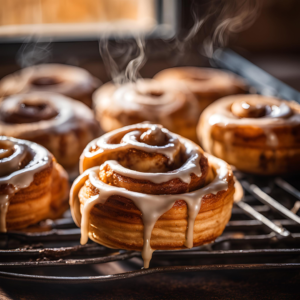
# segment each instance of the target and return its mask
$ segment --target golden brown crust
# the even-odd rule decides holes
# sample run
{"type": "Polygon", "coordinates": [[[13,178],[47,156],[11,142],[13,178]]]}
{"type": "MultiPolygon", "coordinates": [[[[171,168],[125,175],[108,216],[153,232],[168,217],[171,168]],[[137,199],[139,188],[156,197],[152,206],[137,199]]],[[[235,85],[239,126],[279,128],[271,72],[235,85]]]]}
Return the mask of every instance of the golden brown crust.
{"type": "MultiPolygon", "coordinates": [[[[34,175],[34,180],[27,188],[21,189],[11,197],[6,217],[6,222],[7,230],[13,230],[25,228],[42,220],[48,218],[59,217],[68,207],[67,203],[69,186],[67,176],[64,170],[54,160],[48,167],[34,175]]],[[[7,190],[7,185],[0,185],[0,194],[5,194],[7,190]]]]}
{"type": "Polygon", "coordinates": [[[265,175],[281,174],[298,171],[300,164],[300,106],[296,103],[255,95],[248,95],[246,96],[234,96],[221,99],[205,110],[200,119],[197,130],[199,138],[205,150],[214,155],[226,161],[241,170],[246,172],[265,175]],[[280,107],[283,104],[290,108],[291,113],[278,118],[274,118],[268,115],[268,112],[263,113],[261,106],[263,105],[280,107]],[[251,112],[245,112],[252,114],[258,112],[256,116],[247,115],[232,104],[250,103],[252,100],[251,112]],[[254,107],[255,102],[261,107],[254,107]]]}
{"type": "Polygon", "coordinates": [[[50,211],[48,215],[48,218],[53,219],[59,218],[69,207],[68,199],[69,197],[69,190],[70,188],[67,174],[63,167],[57,163],[55,163],[55,167],[54,167],[52,176],[51,195],[51,204],[50,211]]]}
{"type": "MultiPolygon", "coordinates": [[[[46,218],[51,202],[51,196],[50,192],[52,179],[53,162],[49,167],[34,175],[34,180],[29,187],[22,189],[11,197],[8,210],[6,217],[6,224],[8,230],[17,229],[27,227],[32,224],[36,223],[41,220],[46,218]]],[[[5,193],[3,185],[0,189],[1,194],[1,190],[5,193]]]]}

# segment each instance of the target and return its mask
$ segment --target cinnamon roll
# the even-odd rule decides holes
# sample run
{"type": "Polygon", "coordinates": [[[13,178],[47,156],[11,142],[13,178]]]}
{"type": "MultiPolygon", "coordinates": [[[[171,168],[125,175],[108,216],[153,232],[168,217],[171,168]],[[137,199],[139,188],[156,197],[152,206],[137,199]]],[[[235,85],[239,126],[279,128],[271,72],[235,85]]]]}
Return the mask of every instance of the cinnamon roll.
{"type": "Polygon", "coordinates": [[[154,76],[154,79],[165,82],[173,83],[175,86],[177,81],[178,82],[184,83],[190,91],[194,94],[198,101],[199,108],[201,112],[209,105],[216,100],[225,96],[244,93],[247,89],[246,85],[243,79],[231,73],[219,70],[209,68],[187,67],[177,67],[163,70],[158,73],[154,76]]]}
{"type": "Polygon", "coordinates": [[[125,126],[147,121],[161,124],[168,129],[193,141],[197,142],[196,128],[200,112],[198,111],[197,101],[191,92],[189,92],[182,84],[173,85],[167,84],[153,80],[147,79],[140,80],[135,83],[129,83],[119,86],[109,83],[103,85],[100,89],[96,91],[93,97],[94,105],[96,113],[96,117],[104,130],[108,132],[125,126]]]}
{"type": "Polygon", "coordinates": [[[0,104],[0,135],[4,135],[29,140],[40,144],[49,150],[56,158],[59,163],[69,171],[78,168],[78,162],[80,155],[87,144],[92,140],[101,134],[101,130],[90,109],[80,102],[61,95],[44,92],[31,92],[33,93],[14,95],[7,98],[0,104]]]}
{"type": "Polygon", "coordinates": [[[81,156],[80,168],[82,173],[73,184],[70,195],[70,204],[73,218],[77,225],[81,227],[81,243],[85,244],[89,238],[96,242],[112,248],[120,248],[132,250],[142,250],[145,268],[149,266],[149,262],[155,249],[164,249],[168,250],[187,248],[212,242],[222,233],[226,224],[230,218],[234,191],[234,179],[230,167],[225,162],[210,155],[206,155],[200,147],[189,140],[170,132],[160,125],[142,124],[137,124],[113,131],[95,140],[88,145],[81,156]]]}
{"type": "Polygon", "coordinates": [[[92,102],[92,93],[100,86],[101,82],[85,70],[77,67],[59,64],[42,64],[39,65],[28,67],[7,76],[0,81],[0,98],[22,93],[47,91],[64,95],[82,102],[91,108],[92,102]]]}
{"type": "Polygon", "coordinates": [[[223,98],[209,106],[203,113],[200,119],[198,127],[198,136],[205,150],[214,155],[226,161],[241,170],[246,172],[265,175],[281,174],[292,172],[299,171],[300,167],[300,105],[292,101],[286,101],[275,98],[256,95],[238,95],[223,98]]]}
{"type": "Polygon", "coordinates": [[[68,194],[69,190],[68,177],[64,169],[57,163],[52,155],[43,147],[35,143],[23,140],[0,136],[0,232],[25,228],[46,218],[55,218],[60,216],[68,207],[68,194]]]}

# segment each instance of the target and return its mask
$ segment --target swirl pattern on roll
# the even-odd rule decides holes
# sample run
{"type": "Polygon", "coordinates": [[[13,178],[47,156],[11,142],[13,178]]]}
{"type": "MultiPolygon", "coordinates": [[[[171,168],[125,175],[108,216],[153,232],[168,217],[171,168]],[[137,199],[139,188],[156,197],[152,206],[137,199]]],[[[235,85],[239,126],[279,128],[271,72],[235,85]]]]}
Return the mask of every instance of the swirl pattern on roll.
{"type": "Polygon", "coordinates": [[[77,67],[59,64],[42,64],[39,65],[28,67],[7,76],[0,81],[0,98],[2,98],[17,94],[33,92],[42,92],[46,91],[61,94],[79,101],[91,107],[92,101],[92,93],[100,86],[101,82],[90,74],[85,70],[77,67]]]}
{"type": "Polygon", "coordinates": [[[32,93],[15,95],[7,98],[0,104],[0,135],[11,136],[17,138],[26,139],[41,144],[51,151],[60,163],[67,168],[71,168],[77,164],[80,155],[87,143],[101,134],[101,130],[95,119],[91,110],[83,104],[77,101],[58,94],[43,92],[32,93]]]}
{"type": "Polygon", "coordinates": [[[8,209],[10,198],[16,194],[17,192],[30,186],[34,179],[35,174],[44,170],[52,165],[52,155],[43,147],[33,143],[23,140],[19,140],[3,136],[0,136],[0,232],[6,232],[6,214],[8,209]]]}
{"type": "Polygon", "coordinates": [[[192,140],[196,142],[196,127],[200,113],[198,107],[197,101],[193,94],[183,85],[179,83],[175,85],[148,79],[139,80],[135,83],[129,83],[119,86],[108,83],[104,85],[95,92],[93,99],[97,118],[104,130],[108,132],[122,127],[146,121],[156,124],[161,124],[169,130],[192,140]]]}
{"type": "Polygon", "coordinates": [[[194,94],[198,101],[199,108],[201,113],[209,104],[222,97],[237,94],[245,94],[247,87],[243,79],[229,72],[210,68],[188,67],[176,67],[163,70],[158,73],[154,76],[155,80],[166,82],[174,85],[178,84],[178,82],[183,84],[194,94]]]}
{"type": "MultiPolygon", "coordinates": [[[[81,227],[81,244],[86,243],[89,237],[110,247],[119,247],[112,240],[98,239],[96,233],[91,233],[91,223],[93,212],[100,205],[102,210],[110,210],[112,205],[116,209],[120,209],[120,204],[115,206],[110,202],[119,201],[127,211],[116,215],[116,221],[133,220],[132,211],[138,210],[143,226],[143,233],[139,240],[143,241],[143,245],[135,246],[131,244],[123,245],[124,248],[142,250],[142,255],[145,267],[148,267],[153,251],[150,244],[154,228],[160,218],[174,207],[182,211],[182,206],[186,207],[188,216],[183,235],[187,236],[170,248],[194,247],[194,224],[201,208],[202,199],[206,197],[210,199],[211,203],[215,203],[212,198],[224,196],[222,203],[228,205],[230,211],[233,200],[232,196],[234,191],[232,173],[226,163],[213,157],[207,157],[199,146],[188,140],[168,131],[160,125],[144,124],[135,124],[109,133],[95,140],[88,145],[82,155],[80,165],[81,174],[74,183],[71,190],[70,203],[73,217],[77,225],[81,227]]],[[[222,228],[218,228],[218,234],[222,232],[230,214],[226,209],[226,216],[222,222],[222,228]]],[[[213,235],[201,241],[205,243],[215,239],[213,235]]],[[[101,220],[108,219],[108,215],[116,213],[112,211],[101,220]]],[[[122,232],[120,238],[127,234],[122,232]]],[[[136,243],[128,237],[129,242],[136,243]]]]}
{"type": "Polygon", "coordinates": [[[263,174],[277,174],[295,170],[300,160],[300,151],[298,150],[300,146],[300,105],[295,102],[257,95],[239,95],[222,98],[207,108],[203,113],[200,119],[197,130],[200,141],[206,151],[221,158],[247,172],[263,174]]]}

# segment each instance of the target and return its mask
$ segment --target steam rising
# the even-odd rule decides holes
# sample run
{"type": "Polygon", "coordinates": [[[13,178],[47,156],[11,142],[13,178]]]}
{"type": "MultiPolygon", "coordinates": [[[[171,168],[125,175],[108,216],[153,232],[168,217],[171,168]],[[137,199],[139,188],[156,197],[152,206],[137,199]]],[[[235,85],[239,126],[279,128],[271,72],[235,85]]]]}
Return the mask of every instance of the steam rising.
{"type": "MultiPolygon", "coordinates": [[[[192,15],[194,20],[194,24],[188,33],[181,39],[177,36],[170,41],[166,41],[166,48],[177,51],[177,58],[185,54],[187,46],[200,34],[202,38],[201,45],[202,52],[205,56],[212,57],[214,51],[216,47],[223,47],[227,44],[228,38],[231,33],[239,32],[251,26],[255,20],[259,13],[261,0],[210,0],[204,5],[199,6],[195,0],[192,6],[192,15]]],[[[109,43],[107,39],[102,39],[99,43],[99,50],[106,68],[111,75],[113,81],[117,84],[123,84],[127,82],[134,82],[140,77],[139,71],[146,61],[145,48],[145,42],[143,37],[139,36],[134,43],[126,41],[118,43],[116,41],[114,46],[109,43]]]]}
{"type": "MultiPolygon", "coordinates": [[[[207,0],[200,3],[195,0],[192,6],[192,15],[194,20],[194,24],[188,33],[181,39],[176,35],[171,41],[166,41],[165,50],[177,51],[177,59],[182,58],[191,42],[195,42],[195,38],[201,36],[201,48],[204,55],[211,57],[216,47],[225,46],[231,33],[235,33],[245,29],[252,25],[258,15],[262,0],[207,0]]],[[[110,41],[106,38],[102,38],[99,44],[99,50],[106,68],[111,75],[113,81],[117,84],[123,84],[127,82],[135,82],[140,76],[139,71],[146,62],[145,47],[145,40],[143,36],[139,36],[134,40],[120,40],[110,41]]],[[[30,36],[23,44],[18,53],[16,58],[17,62],[22,68],[41,63],[49,62],[51,55],[51,42],[40,42],[34,36],[30,36]]],[[[152,53],[158,50],[155,48],[152,53]]]]}
{"type": "Polygon", "coordinates": [[[125,73],[125,78],[131,82],[135,82],[140,75],[139,76],[139,71],[146,61],[145,52],[144,50],[145,44],[144,38],[138,37],[140,38],[137,38],[136,42],[139,49],[139,56],[134,59],[130,61],[126,68],[125,73]]]}
{"type": "Polygon", "coordinates": [[[109,71],[113,81],[116,84],[123,84],[127,82],[135,82],[140,76],[139,71],[146,62],[145,49],[145,41],[143,36],[138,36],[135,41],[128,40],[113,44],[112,42],[109,42],[107,38],[102,39],[99,43],[99,50],[106,68],[108,72],[109,71]]]}
{"type": "Polygon", "coordinates": [[[200,5],[195,1],[192,5],[192,10],[191,12],[194,22],[193,26],[183,39],[175,38],[175,46],[178,48],[179,54],[186,51],[187,46],[194,40],[194,38],[200,35],[202,54],[208,57],[212,57],[215,48],[226,46],[229,36],[233,33],[237,33],[250,27],[254,22],[259,14],[261,6],[262,0],[210,0],[205,4],[200,5]]]}
{"type": "Polygon", "coordinates": [[[51,46],[51,42],[46,42],[32,41],[32,38],[29,38],[28,40],[23,43],[17,54],[16,60],[17,62],[22,68],[30,66],[48,62],[50,60],[52,52],[51,46]]]}
{"type": "Polygon", "coordinates": [[[204,54],[209,57],[211,57],[214,51],[214,47],[223,47],[227,44],[230,34],[239,32],[248,28],[253,24],[259,14],[261,6],[262,0],[219,0],[217,1],[213,1],[204,20],[203,24],[210,23],[210,19],[215,19],[212,26],[211,30],[208,36],[204,39],[203,46],[204,54]]]}

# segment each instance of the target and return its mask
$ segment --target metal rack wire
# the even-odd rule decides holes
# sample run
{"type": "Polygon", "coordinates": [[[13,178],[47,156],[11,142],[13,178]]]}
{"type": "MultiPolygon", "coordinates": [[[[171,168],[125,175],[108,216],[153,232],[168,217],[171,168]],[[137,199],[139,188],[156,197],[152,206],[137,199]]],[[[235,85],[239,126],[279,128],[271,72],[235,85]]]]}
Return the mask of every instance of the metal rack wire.
{"type": "Polygon", "coordinates": [[[11,232],[1,235],[0,266],[0,277],[7,278],[40,281],[63,282],[83,282],[116,280],[154,273],[230,269],[259,269],[282,268],[300,268],[300,228],[299,217],[292,210],[300,200],[300,193],[293,184],[299,182],[299,178],[292,178],[287,181],[282,178],[264,180],[238,173],[245,190],[245,196],[243,201],[236,204],[232,213],[232,217],[223,234],[212,244],[187,250],[169,251],[156,251],[153,256],[152,269],[141,269],[142,263],[140,252],[111,249],[92,243],[83,246],[79,244],[80,231],[69,216],[46,224],[50,230],[39,232],[11,232]],[[103,274],[99,268],[101,276],[73,276],[72,271],[74,267],[107,264],[113,262],[118,265],[118,272],[111,274],[103,274]],[[56,276],[46,274],[49,267],[58,267],[56,276]],[[61,268],[68,268],[71,276],[59,276],[61,268]],[[262,198],[263,194],[273,199],[272,204],[266,202],[262,198]],[[255,213],[249,211],[249,206],[255,213]],[[265,219],[269,222],[265,225],[265,219]],[[277,228],[282,230],[278,232],[277,228]]]}
{"type": "MultiPolygon", "coordinates": [[[[54,221],[48,221],[41,224],[38,231],[28,232],[11,232],[0,235],[0,278],[7,278],[19,280],[41,281],[63,283],[71,283],[94,282],[125,279],[149,274],[167,272],[185,272],[210,270],[259,269],[286,268],[300,268],[300,219],[297,213],[300,207],[300,177],[284,178],[257,177],[235,172],[236,176],[242,184],[245,194],[244,199],[234,205],[231,219],[227,225],[224,232],[214,243],[191,249],[172,251],[155,251],[151,263],[151,269],[142,269],[142,261],[140,252],[112,249],[93,243],[89,243],[83,246],[79,245],[80,231],[67,213],[64,218],[54,221]]],[[[276,94],[288,99],[293,93],[293,99],[300,100],[299,93],[263,73],[266,79],[251,83],[259,91],[269,85],[276,87],[276,94]]],[[[229,65],[238,73],[237,65],[241,70],[252,67],[246,60],[242,60],[233,53],[225,53],[226,63],[221,59],[221,55],[215,60],[223,66],[229,65]]],[[[255,78],[259,78],[259,70],[255,69],[255,78]]]]}

